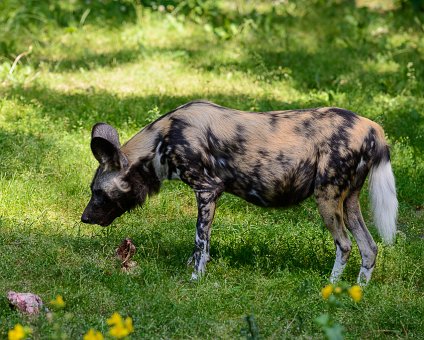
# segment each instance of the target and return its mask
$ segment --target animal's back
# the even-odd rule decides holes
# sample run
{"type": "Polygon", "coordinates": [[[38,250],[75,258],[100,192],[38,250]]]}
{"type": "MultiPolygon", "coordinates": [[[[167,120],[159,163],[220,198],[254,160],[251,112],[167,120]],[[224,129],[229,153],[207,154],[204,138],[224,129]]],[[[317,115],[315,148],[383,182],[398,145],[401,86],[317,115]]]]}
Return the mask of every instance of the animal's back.
{"type": "Polygon", "coordinates": [[[283,206],[298,203],[312,194],[317,184],[317,178],[323,183],[341,180],[335,175],[342,172],[346,183],[350,180],[349,176],[361,161],[359,156],[362,145],[373,126],[379,129],[378,125],[347,110],[332,107],[315,109],[260,112],[247,112],[227,108],[205,101],[194,101],[177,108],[150,125],[128,142],[133,147],[124,146],[125,150],[139,148],[138,153],[153,153],[159,136],[164,139],[161,144],[176,167],[198,167],[201,172],[223,183],[225,190],[256,204],[270,206],[283,206]]]}
{"type": "Polygon", "coordinates": [[[318,167],[325,168],[330,160],[341,156],[339,150],[353,134],[362,134],[358,130],[364,130],[363,123],[357,115],[349,111],[336,108],[263,112],[247,112],[230,109],[206,102],[192,102],[181,107],[169,115],[170,125],[170,143],[176,152],[192,158],[189,164],[198,164],[208,172],[210,176],[219,178],[225,185],[226,190],[259,205],[282,206],[296,203],[311,195],[314,189],[318,167]]]}

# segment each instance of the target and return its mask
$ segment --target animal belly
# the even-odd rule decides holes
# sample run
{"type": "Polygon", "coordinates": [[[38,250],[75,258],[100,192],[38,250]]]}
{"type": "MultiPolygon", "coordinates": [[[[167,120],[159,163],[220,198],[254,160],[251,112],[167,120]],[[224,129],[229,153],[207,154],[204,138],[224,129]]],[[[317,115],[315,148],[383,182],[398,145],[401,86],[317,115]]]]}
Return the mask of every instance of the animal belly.
{"type": "Polygon", "coordinates": [[[305,152],[304,158],[300,159],[289,153],[284,154],[281,152],[275,157],[262,149],[262,153],[258,152],[252,153],[251,157],[244,156],[236,157],[233,155],[227,155],[227,161],[222,164],[218,162],[216,170],[217,177],[221,178],[225,185],[226,191],[245,199],[247,201],[260,206],[280,207],[292,205],[298,203],[311,195],[313,192],[317,170],[317,163],[314,157],[305,152]]]}
{"type": "Polygon", "coordinates": [[[314,179],[310,177],[310,179],[301,183],[295,180],[288,182],[285,180],[280,180],[270,184],[259,181],[254,183],[247,183],[238,181],[234,181],[231,185],[228,185],[226,191],[244,199],[249,202],[259,206],[270,207],[283,207],[296,204],[302,201],[308,197],[313,193],[314,185],[314,179]]]}

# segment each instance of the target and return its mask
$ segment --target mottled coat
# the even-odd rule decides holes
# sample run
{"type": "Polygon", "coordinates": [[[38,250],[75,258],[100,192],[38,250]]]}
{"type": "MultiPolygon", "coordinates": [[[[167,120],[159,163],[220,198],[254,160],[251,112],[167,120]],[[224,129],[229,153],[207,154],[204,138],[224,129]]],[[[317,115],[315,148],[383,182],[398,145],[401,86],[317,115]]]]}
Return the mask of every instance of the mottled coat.
{"type": "Polygon", "coordinates": [[[372,174],[370,181],[376,223],[382,237],[389,243],[393,241],[396,230],[397,199],[388,146],[382,129],[378,124],[347,110],[332,107],[315,109],[263,112],[247,112],[230,109],[205,101],[194,101],[175,109],[144,128],[121,147],[116,129],[102,122],[93,126],[91,147],[94,155],[100,163],[91,186],[92,197],[82,217],[83,222],[107,225],[123,213],[135,206],[143,203],[147,195],[157,193],[164,179],[180,179],[194,189],[198,205],[198,216],[195,241],[193,278],[204,272],[206,263],[209,259],[209,247],[211,227],[217,200],[223,192],[229,192],[257,205],[268,207],[284,207],[298,203],[313,194],[325,224],[332,234],[336,247],[336,259],[330,280],[335,281],[341,274],[351,251],[351,242],[345,228],[350,230],[357,242],[362,258],[362,265],[358,280],[368,282],[375,264],[377,247],[366,227],[361,214],[359,203],[359,193],[370,170],[372,174]]]}

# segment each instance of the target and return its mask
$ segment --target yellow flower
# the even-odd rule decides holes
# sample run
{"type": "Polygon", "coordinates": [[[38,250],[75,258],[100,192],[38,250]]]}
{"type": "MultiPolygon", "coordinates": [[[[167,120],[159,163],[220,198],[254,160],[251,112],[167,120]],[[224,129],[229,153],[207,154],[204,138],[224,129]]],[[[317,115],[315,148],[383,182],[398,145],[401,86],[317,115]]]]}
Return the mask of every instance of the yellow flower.
{"type": "Polygon", "coordinates": [[[125,338],[127,336],[134,331],[132,320],[129,316],[124,321],[123,319],[119,313],[115,312],[108,320],[107,318],[107,324],[111,326],[109,333],[112,337],[119,339],[125,338]]]}
{"type": "Polygon", "coordinates": [[[64,308],[66,304],[65,303],[62,296],[61,295],[57,295],[55,299],[51,301],[50,302],[51,305],[56,308],[60,309],[64,308]]]}
{"type": "Polygon", "coordinates": [[[111,326],[124,323],[123,322],[123,320],[120,314],[116,312],[108,319],[107,320],[107,324],[111,326]]]}
{"type": "Polygon", "coordinates": [[[130,333],[130,331],[126,328],[124,324],[116,324],[116,325],[112,327],[109,331],[109,334],[113,337],[118,338],[116,339],[121,339],[129,335],[130,333]]]}
{"type": "Polygon", "coordinates": [[[334,290],[334,291],[336,294],[340,294],[342,292],[342,288],[340,287],[336,287],[334,290]]]}
{"type": "Polygon", "coordinates": [[[9,330],[8,335],[8,340],[21,340],[25,338],[30,332],[31,334],[31,329],[28,327],[24,327],[20,324],[16,324],[14,328],[15,329],[9,330]]]}
{"type": "Polygon", "coordinates": [[[351,297],[355,302],[359,302],[362,298],[362,293],[363,295],[362,289],[359,285],[355,285],[350,288],[349,288],[348,292],[351,297]]]}
{"type": "Polygon", "coordinates": [[[333,291],[333,286],[334,285],[330,284],[328,285],[323,288],[322,287],[321,294],[324,299],[328,299],[332,293],[333,291]]]}
{"type": "Polygon", "coordinates": [[[91,328],[88,332],[84,335],[83,340],[103,340],[104,338],[101,332],[95,330],[91,328]]]}
{"type": "Polygon", "coordinates": [[[134,329],[133,326],[132,319],[129,317],[128,316],[125,320],[124,324],[125,328],[130,332],[128,333],[132,333],[134,329]]]}

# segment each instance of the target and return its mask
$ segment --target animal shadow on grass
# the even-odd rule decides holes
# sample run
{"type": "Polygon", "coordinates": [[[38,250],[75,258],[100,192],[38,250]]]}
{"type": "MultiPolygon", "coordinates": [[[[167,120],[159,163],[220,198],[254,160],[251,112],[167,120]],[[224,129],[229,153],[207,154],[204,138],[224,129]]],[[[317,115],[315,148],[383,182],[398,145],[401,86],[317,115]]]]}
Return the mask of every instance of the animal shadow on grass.
{"type": "MultiPolygon", "coordinates": [[[[225,224],[218,219],[212,226],[211,247],[211,265],[208,270],[212,270],[214,263],[220,268],[222,264],[226,267],[235,269],[244,268],[259,269],[263,275],[272,275],[273,272],[284,269],[296,270],[309,269],[325,274],[330,273],[334,258],[334,247],[329,233],[325,230],[313,227],[313,231],[308,227],[303,231],[288,230],[281,226],[277,226],[278,230],[271,229],[270,225],[256,225],[252,228],[242,222],[238,225],[232,225],[227,228],[225,224]]],[[[130,223],[135,225],[126,228],[139,250],[137,257],[147,260],[152,259],[162,264],[164,268],[173,273],[177,273],[186,267],[187,260],[191,256],[194,249],[195,229],[195,221],[196,215],[183,217],[169,216],[167,220],[145,229],[136,227],[139,214],[142,221],[143,208],[135,211],[130,223]]],[[[277,215],[293,214],[290,210],[278,209],[277,215]]],[[[238,207],[248,204],[239,199],[238,207]]],[[[117,229],[115,233],[121,233],[117,229]]]]}

